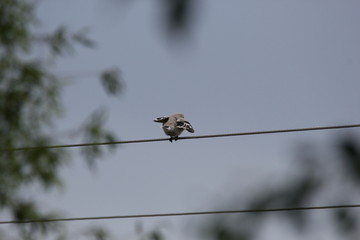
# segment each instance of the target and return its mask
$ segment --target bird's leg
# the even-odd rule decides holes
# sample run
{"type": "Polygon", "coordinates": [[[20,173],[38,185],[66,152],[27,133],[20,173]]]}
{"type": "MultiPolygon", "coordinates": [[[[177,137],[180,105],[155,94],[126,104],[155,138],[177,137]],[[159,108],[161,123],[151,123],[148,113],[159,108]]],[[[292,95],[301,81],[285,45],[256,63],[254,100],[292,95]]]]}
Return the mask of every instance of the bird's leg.
{"type": "Polygon", "coordinates": [[[178,140],[178,136],[173,137],[172,135],[169,140],[171,143],[173,140],[176,141],[178,140]]]}

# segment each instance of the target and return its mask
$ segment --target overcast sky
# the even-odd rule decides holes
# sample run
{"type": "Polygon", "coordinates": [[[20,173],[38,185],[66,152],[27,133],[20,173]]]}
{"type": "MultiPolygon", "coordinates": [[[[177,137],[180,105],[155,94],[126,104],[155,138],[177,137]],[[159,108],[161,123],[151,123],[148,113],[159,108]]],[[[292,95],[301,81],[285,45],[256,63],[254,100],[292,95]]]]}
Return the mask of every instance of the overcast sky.
{"type": "MultiPolygon", "coordinates": [[[[165,137],[159,125],[153,122],[153,118],[182,111],[195,129],[195,135],[322,126],[359,123],[360,55],[360,2],[356,0],[262,0],[228,1],[200,0],[193,24],[185,41],[178,45],[172,44],[162,30],[159,1],[141,0],[119,4],[115,1],[77,0],[41,0],[37,10],[43,31],[53,31],[57,26],[65,24],[72,30],[89,27],[91,38],[97,42],[96,49],[77,48],[76,53],[61,60],[55,69],[59,72],[78,75],[66,89],[64,96],[66,115],[59,123],[61,130],[75,127],[93,110],[104,105],[108,110],[108,125],[121,140],[127,140],[165,137]],[[122,70],[126,88],[121,98],[108,98],[102,90],[95,72],[115,65],[122,70]]],[[[67,184],[65,190],[42,198],[45,206],[63,211],[68,217],[99,216],[216,210],[220,206],[226,210],[225,200],[241,191],[245,200],[254,190],[265,184],[274,184],[282,179],[291,178],[289,172],[293,164],[296,148],[301,142],[325,143],[337,134],[332,131],[236,137],[136,144],[119,146],[116,153],[99,162],[97,172],[90,171],[81,159],[76,157],[73,163],[62,172],[67,184]]],[[[146,229],[165,225],[169,240],[183,238],[192,217],[141,220],[146,229]]],[[[120,240],[134,236],[135,220],[108,220],[95,222],[111,229],[120,240]]],[[[277,239],[276,234],[283,236],[288,233],[279,226],[262,239],[277,239]]],[[[90,223],[71,223],[73,231],[90,223]]],[[[318,239],[331,239],[326,236],[318,239]]]]}

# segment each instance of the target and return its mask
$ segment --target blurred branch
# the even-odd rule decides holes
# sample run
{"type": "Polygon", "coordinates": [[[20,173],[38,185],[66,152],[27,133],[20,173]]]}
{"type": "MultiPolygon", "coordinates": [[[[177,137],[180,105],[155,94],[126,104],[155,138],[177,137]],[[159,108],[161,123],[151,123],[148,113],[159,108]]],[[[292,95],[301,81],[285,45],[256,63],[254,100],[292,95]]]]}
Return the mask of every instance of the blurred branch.
{"type": "Polygon", "coordinates": [[[73,45],[74,43],[78,43],[86,47],[90,48],[94,48],[96,44],[92,39],[88,37],[90,30],[87,28],[83,28],[76,32],[70,32],[66,26],[60,26],[51,34],[36,34],[31,37],[32,41],[36,43],[46,44],[48,46],[51,53],[56,56],[71,52],[74,50],[73,45]]]}

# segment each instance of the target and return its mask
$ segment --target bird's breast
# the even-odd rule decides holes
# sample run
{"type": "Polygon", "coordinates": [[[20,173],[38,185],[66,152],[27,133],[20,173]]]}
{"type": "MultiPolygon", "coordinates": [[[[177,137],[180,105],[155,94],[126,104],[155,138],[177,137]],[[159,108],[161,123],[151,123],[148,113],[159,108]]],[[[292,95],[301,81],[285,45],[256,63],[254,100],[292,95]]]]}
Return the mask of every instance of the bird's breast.
{"type": "Polygon", "coordinates": [[[167,126],[163,126],[163,129],[166,135],[176,137],[174,136],[179,136],[183,131],[183,129],[180,129],[175,127],[167,126]]]}

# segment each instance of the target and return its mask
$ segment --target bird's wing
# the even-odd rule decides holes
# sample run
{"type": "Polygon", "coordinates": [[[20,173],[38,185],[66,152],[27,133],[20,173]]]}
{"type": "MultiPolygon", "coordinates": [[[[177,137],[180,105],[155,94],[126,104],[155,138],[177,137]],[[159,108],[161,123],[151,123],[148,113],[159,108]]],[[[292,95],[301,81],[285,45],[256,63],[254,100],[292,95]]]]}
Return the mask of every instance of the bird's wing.
{"type": "Polygon", "coordinates": [[[159,117],[155,119],[154,118],[154,122],[159,122],[164,123],[168,121],[169,117],[165,116],[166,117],[159,117]]]}
{"type": "Polygon", "coordinates": [[[178,119],[176,123],[176,127],[179,128],[185,129],[189,132],[194,133],[194,129],[193,128],[189,122],[185,120],[182,120],[178,119]]]}

